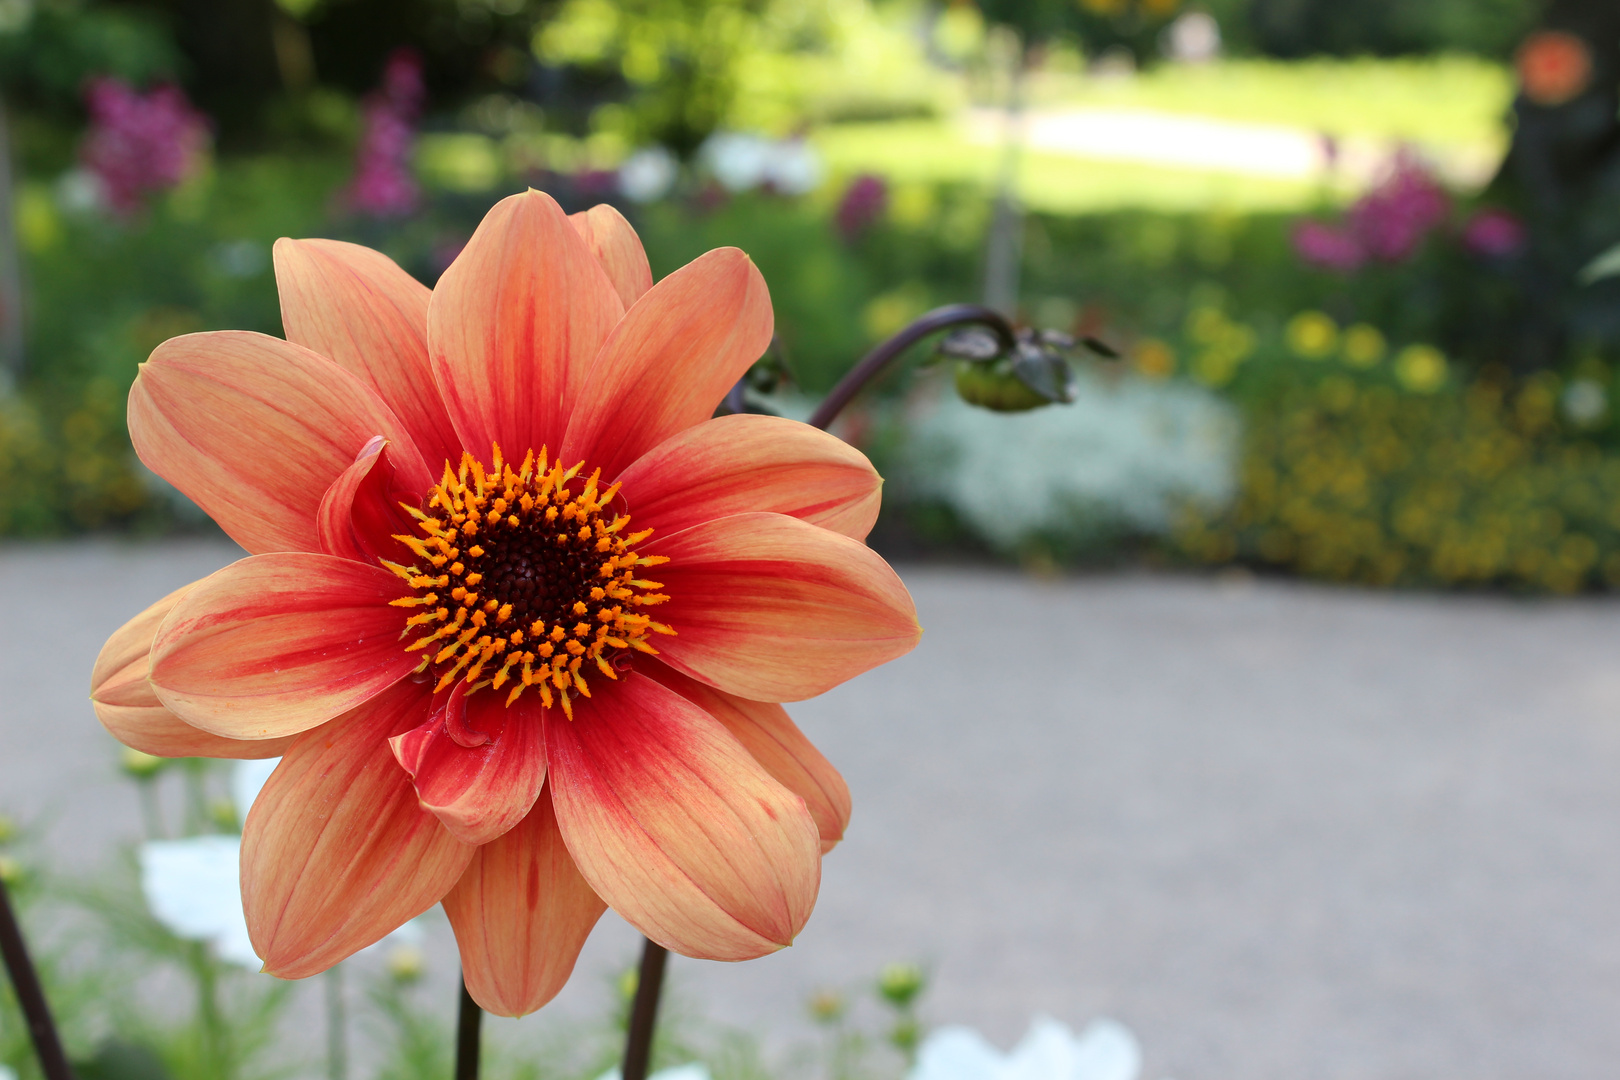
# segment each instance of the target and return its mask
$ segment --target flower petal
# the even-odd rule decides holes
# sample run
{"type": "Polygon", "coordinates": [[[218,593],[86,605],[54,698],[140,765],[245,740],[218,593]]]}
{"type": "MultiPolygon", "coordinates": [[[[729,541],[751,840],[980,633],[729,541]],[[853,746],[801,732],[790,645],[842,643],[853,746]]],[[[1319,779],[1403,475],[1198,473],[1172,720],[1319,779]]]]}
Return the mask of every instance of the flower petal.
{"type": "Polygon", "coordinates": [[[637,657],[635,668],[704,710],[726,727],[774,779],[803,799],[817,827],[824,855],[842,839],[851,813],[851,796],[842,776],[797,727],[781,705],[742,699],[689,678],[650,657],[637,657]]]}
{"type": "Polygon", "coordinates": [[[538,705],[522,697],[508,709],[503,691],[468,694],[465,678],[451,690],[443,707],[423,724],[390,740],[398,763],[413,778],[422,807],[435,814],[461,842],[477,845],[489,843],[515,826],[532,810],[546,776],[546,756],[538,705]]]}
{"type": "Polygon", "coordinates": [[[672,600],[659,608],[659,618],[676,629],[676,636],[655,639],[665,662],[682,673],[739,696],[758,701],[792,701],[814,696],[856,675],[910,651],[921,637],[914,606],[903,584],[883,559],[859,542],[785,515],[754,513],[713,520],[646,543],[645,552],[671,558],[655,571],[672,600]]]}
{"type": "Polygon", "coordinates": [[[459,946],[464,980],[473,999],[487,1012],[515,1018],[535,1011],[555,997],[570,977],[583,943],[607,907],[585,881],[563,843],[549,793],[543,794],[523,821],[497,839],[477,849],[464,874],[442,901],[459,946]]]}
{"type": "Polygon", "coordinates": [[[754,264],[735,247],[711,251],[657,283],[625,314],[593,363],[575,406],[560,459],[571,464],[582,459],[610,480],[643,453],[674,434],[710,418],[725,394],[770,345],[774,319],[765,282],[754,264]]]}
{"type": "Polygon", "coordinates": [[[802,423],[771,416],[740,414],[708,420],[671,436],[640,457],[620,475],[636,528],[652,527],[658,537],[715,518],[755,511],[785,514],[857,539],[864,539],[877,517],[883,482],[865,455],[840,439],[802,423]]]}
{"type": "Polygon", "coordinates": [[[187,335],[165,341],[142,366],[129,396],[128,421],[132,442],[142,461],[198,504],[237,542],[252,553],[320,550],[315,521],[323,494],[374,434],[388,438],[402,487],[424,493],[432,482],[422,458],[400,421],[378,395],[351,373],[299,346],[257,333],[213,332],[187,335]]]}
{"type": "Polygon", "coordinates": [[[269,779],[245,820],[242,849],[242,892],[250,937],[269,974],[291,979],[315,974],[379,939],[439,901],[465,870],[474,850],[456,841],[434,816],[419,807],[410,780],[394,761],[387,739],[420,723],[431,702],[424,686],[406,680],[333,722],[297,737],[269,779]]]}
{"type": "Polygon", "coordinates": [[[520,460],[528,449],[557,448],[588,366],[624,309],[605,271],[550,195],[532,190],[497,203],[435,288],[429,308],[429,345],[435,380],[462,445],[486,458],[493,442],[512,460],[520,460]]]}
{"type": "Polygon", "coordinates": [[[274,246],[275,271],[286,339],[317,352],[359,377],[393,408],[432,469],[442,462],[459,460],[460,447],[433,378],[427,347],[427,315],[431,291],[382,253],[359,245],[331,240],[281,238],[274,246]]]}
{"type": "Polygon", "coordinates": [[[386,440],[379,435],[368,442],[350,466],[330,485],[321,501],[317,516],[317,527],[322,553],[375,565],[380,557],[404,565],[412,564],[411,550],[393,538],[397,535],[419,535],[414,522],[400,504],[411,496],[400,488],[386,440]]]}
{"type": "Polygon", "coordinates": [[[269,739],[302,732],[355,707],[404,677],[418,665],[418,655],[405,652],[399,640],[405,615],[388,603],[408,591],[397,577],[383,569],[325,555],[282,553],[243,558],[193,586],[164,621],[153,644],[151,681],[161,701],[190,724],[233,739],[269,739]]]}
{"type": "Polygon", "coordinates": [[[645,251],[634,229],[618,210],[608,204],[599,204],[586,211],[569,215],[569,221],[579,233],[602,266],[626,309],[633,305],[654,283],[645,251]]]}
{"type": "Polygon", "coordinates": [[[119,742],[148,754],[165,757],[263,758],[281,755],[291,738],[249,741],[224,738],[190,726],[164,706],[149,683],[152,643],[159,627],[181,597],[194,586],[188,585],[166,596],[126,623],[108,639],[98,656],[91,677],[91,705],[102,724],[119,742]]]}
{"type": "Polygon", "coordinates": [[[555,709],[544,711],[552,797],[562,835],[585,880],[618,913],[655,942],[691,957],[725,960],[749,959],[791,944],[813,908],[820,880],[819,839],[803,801],[777,783],[713,717],[652,679],[631,677],[589,699],[576,699],[572,722],[555,709]]]}

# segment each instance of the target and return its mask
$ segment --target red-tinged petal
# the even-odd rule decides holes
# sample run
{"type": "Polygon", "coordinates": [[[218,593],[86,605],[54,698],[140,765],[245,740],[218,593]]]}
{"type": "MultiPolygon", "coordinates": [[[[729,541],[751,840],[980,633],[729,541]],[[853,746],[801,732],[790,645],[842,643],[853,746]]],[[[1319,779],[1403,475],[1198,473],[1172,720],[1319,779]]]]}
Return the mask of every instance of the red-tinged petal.
{"type": "Polygon", "coordinates": [[[422,807],[435,814],[461,842],[476,845],[489,843],[522,821],[536,802],[546,775],[546,756],[538,705],[525,696],[507,708],[504,689],[469,693],[464,679],[450,692],[444,706],[423,724],[390,740],[399,765],[413,778],[422,807]]]}
{"type": "Polygon", "coordinates": [[[165,757],[263,758],[281,755],[291,739],[247,741],[224,738],[190,726],[164,706],[149,683],[152,643],[159,627],[181,597],[193,587],[188,585],[166,596],[129,621],[109,638],[98,656],[91,677],[92,708],[106,729],[122,743],[145,753],[165,757]]]}
{"type": "Polygon", "coordinates": [[[774,512],[798,518],[857,539],[864,539],[878,515],[882,481],[865,455],[842,440],[802,423],[770,416],[738,414],[703,422],[671,436],[635,461],[619,477],[637,529],[651,527],[659,537],[708,520],[748,512],[774,512]]]}
{"type": "Polygon", "coordinates": [[[326,555],[283,553],[244,558],[191,587],[164,621],[153,644],[151,681],[161,701],[190,724],[229,738],[272,739],[304,731],[356,707],[409,674],[420,660],[417,654],[405,652],[400,639],[404,609],[387,605],[408,592],[402,581],[384,569],[326,555]]]}
{"type": "Polygon", "coordinates": [[[331,723],[297,737],[250,810],[242,833],[242,892],[250,936],[269,973],[288,979],[314,975],[375,941],[438,902],[464,872],[474,850],[456,841],[434,816],[419,807],[410,779],[395,763],[387,739],[420,723],[431,702],[425,686],[406,680],[331,723]]]}
{"type": "Polygon", "coordinates": [[[851,813],[851,796],[841,775],[796,726],[781,705],[747,700],[724,692],[687,677],[649,657],[637,657],[635,668],[705,710],[727,728],[773,778],[804,800],[818,830],[823,855],[843,838],[851,813]]]}
{"type": "Polygon", "coordinates": [[[132,442],[142,461],[193,500],[235,540],[252,553],[320,550],[316,519],[323,494],[374,435],[387,437],[402,487],[423,493],[433,481],[421,456],[399,420],[379,396],[355,376],[305,348],[264,335],[244,332],[209,332],[173,338],[159,346],[141,368],[129,397],[128,420],[132,442]]]}
{"type": "Polygon", "coordinates": [[[352,464],[328,487],[318,510],[317,527],[322,553],[371,564],[382,558],[404,565],[412,564],[411,551],[393,537],[399,535],[416,536],[420,532],[400,504],[411,496],[400,488],[386,440],[379,435],[368,442],[352,464]]]}
{"type": "Polygon", "coordinates": [[[588,210],[570,215],[568,220],[580,234],[607,274],[626,309],[632,306],[653,284],[651,269],[644,249],[634,229],[618,210],[607,204],[600,204],[588,210]]]}
{"type": "Polygon", "coordinates": [[[754,264],[737,248],[714,249],[654,285],[623,317],[593,363],[574,410],[560,460],[571,463],[582,459],[611,479],[643,453],[674,434],[710,418],[725,394],[768,347],[773,331],[773,316],[766,284],[754,264]]]}
{"type": "Polygon", "coordinates": [[[434,381],[427,349],[427,317],[431,291],[381,253],[359,245],[331,240],[281,238],[274,246],[275,271],[286,338],[329,358],[360,378],[394,409],[432,469],[445,460],[458,461],[461,449],[434,381]]]}
{"type": "Polygon", "coordinates": [[[557,448],[586,370],[624,310],[611,280],[551,196],[532,190],[500,201],[489,213],[435,288],[429,310],[429,344],[434,376],[462,444],[487,460],[493,442],[515,461],[530,449],[557,448]]]}
{"type": "Polygon", "coordinates": [[[653,638],[666,663],[683,673],[741,697],[759,701],[791,701],[811,697],[911,650],[921,637],[913,602],[897,575],[879,556],[857,541],[784,515],[759,513],[722,518],[647,543],[645,553],[666,556],[672,561],[655,569],[671,601],[656,609],[658,618],[676,629],[676,635],[653,638]]]}
{"type": "Polygon", "coordinates": [[[632,676],[587,698],[574,700],[572,722],[555,709],[544,712],[552,798],[562,835],[585,880],[612,908],[653,941],[690,957],[724,960],[750,959],[789,945],[810,916],[820,884],[820,847],[815,825],[802,800],[775,781],[711,715],[651,679],[632,676]]]}
{"type": "Polygon", "coordinates": [[[533,1012],[551,1000],[568,981],[583,944],[607,906],[583,879],[562,841],[549,793],[543,794],[523,821],[495,841],[478,848],[468,868],[442,902],[457,939],[465,982],[471,996],[486,1012],[515,1017],[533,1012]]]}

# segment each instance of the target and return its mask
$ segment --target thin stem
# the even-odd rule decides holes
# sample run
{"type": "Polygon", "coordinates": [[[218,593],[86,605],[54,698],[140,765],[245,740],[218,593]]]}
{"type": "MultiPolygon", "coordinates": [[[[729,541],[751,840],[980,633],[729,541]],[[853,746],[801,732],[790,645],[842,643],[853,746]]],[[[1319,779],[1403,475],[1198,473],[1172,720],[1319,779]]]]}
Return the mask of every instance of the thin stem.
{"type": "Polygon", "coordinates": [[[984,325],[996,333],[1005,349],[1011,349],[1016,343],[1014,330],[1006,318],[993,309],[978,304],[954,304],[932,310],[871,351],[848,373],[843,377],[815,411],[808,422],[813,426],[824,430],[868,383],[872,381],[912,345],[934,333],[954,326],[974,324],[984,325]]]}
{"type": "Polygon", "coordinates": [[[209,1064],[211,1075],[222,1077],[235,1073],[229,1049],[229,1032],[219,1008],[216,965],[207,945],[195,942],[192,946],[192,962],[197,981],[198,1018],[204,1042],[204,1058],[209,1064]]]}
{"type": "Polygon", "coordinates": [[[620,1080],[645,1080],[649,1065],[659,1003],[668,953],[663,947],[647,939],[644,948],[628,1029],[626,1045],[620,1080]]]}
{"type": "Polygon", "coordinates": [[[458,1025],[457,1048],[454,1080],[478,1080],[480,1065],[482,1010],[472,998],[463,979],[461,986],[461,993],[458,1025]]]}
{"type": "Polygon", "coordinates": [[[4,882],[0,880],[0,951],[26,1021],[45,1080],[74,1080],[68,1063],[37,973],[29,955],[4,882]]]}
{"type": "Polygon", "coordinates": [[[327,1019],[327,1070],[328,1080],[348,1080],[347,1016],[342,963],[329,968],[324,977],[327,1019]]]}

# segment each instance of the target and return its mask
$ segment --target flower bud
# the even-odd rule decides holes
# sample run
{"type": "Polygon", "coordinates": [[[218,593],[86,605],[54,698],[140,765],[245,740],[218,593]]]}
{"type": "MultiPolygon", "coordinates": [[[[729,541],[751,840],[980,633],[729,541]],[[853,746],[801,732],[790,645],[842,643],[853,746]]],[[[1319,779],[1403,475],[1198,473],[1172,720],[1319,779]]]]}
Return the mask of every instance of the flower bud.
{"type": "Polygon", "coordinates": [[[137,780],[148,780],[156,776],[168,763],[169,759],[159,757],[126,747],[121,751],[119,767],[125,774],[137,780]]]}
{"type": "Polygon", "coordinates": [[[0,883],[12,888],[22,881],[25,875],[25,870],[20,861],[9,856],[0,855],[0,883]]]}
{"type": "Polygon", "coordinates": [[[413,984],[421,978],[425,969],[425,957],[421,949],[413,945],[401,945],[392,950],[387,959],[387,970],[390,977],[400,984],[405,985],[413,984]]]}
{"type": "Polygon", "coordinates": [[[843,996],[835,991],[825,990],[812,995],[808,1003],[808,1008],[812,1018],[818,1023],[827,1024],[837,1023],[845,1014],[847,1006],[843,996]]]}
{"type": "Polygon", "coordinates": [[[925,988],[926,978],[920,967],[910,963],[890,963],[880,970],[878,981],[878,990],[882,997],[896,1008],[903,1009],[909,1007],[925,988]]]}

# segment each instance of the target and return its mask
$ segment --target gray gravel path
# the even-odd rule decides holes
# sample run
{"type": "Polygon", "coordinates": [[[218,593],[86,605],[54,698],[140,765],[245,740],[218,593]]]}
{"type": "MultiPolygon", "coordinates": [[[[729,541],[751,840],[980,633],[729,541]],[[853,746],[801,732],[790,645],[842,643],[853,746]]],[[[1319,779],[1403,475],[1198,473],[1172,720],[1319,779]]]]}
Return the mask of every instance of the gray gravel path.
{"type": "MultiPolygon", "coordinates": [[[[1613,1077],[1620,1051],[1620,604],[1607,600],[1535,602],[1473,597],[1389,596],[1266,582],[1246,586],[1203,578],[1132,576],[1039,581],[996,571],[903,568],[929,632],[915,654],[793,711],[851,783],[857,807],[849,839],[827,859],[820,908],[795,949],[742,967],[679,961],[676,978],[712,1017],[785,1035],[800,1030],[803,998],[818,986],[855,984],[890,959],[915,958],[933,965],[930,1020],[972,1022],[1005,1047],[1043,1010],[1077,1026],[1103,1012],[1131,1024],[1148,1048],[1148,1080],[1613,1077]]],[[[104,636],[151,599],[233,557],[219,542],[137,547],[101,543],[0,550],[0,809],[26,817],[46,814],[61,858],[87,867],[140,830],[133,794],[110,770],[114,749],[83,700],[90,663],[104,636]]],[[[597,932],[559,1009],[590,1007],[600,997],[600,974],[634,954],[634,936],[611,919],[597,932]]]]}

